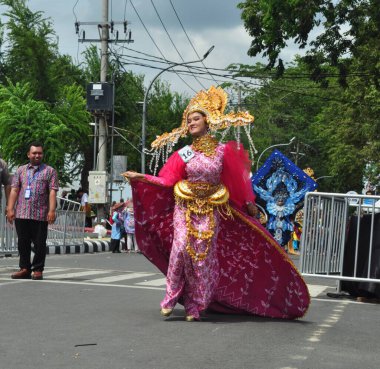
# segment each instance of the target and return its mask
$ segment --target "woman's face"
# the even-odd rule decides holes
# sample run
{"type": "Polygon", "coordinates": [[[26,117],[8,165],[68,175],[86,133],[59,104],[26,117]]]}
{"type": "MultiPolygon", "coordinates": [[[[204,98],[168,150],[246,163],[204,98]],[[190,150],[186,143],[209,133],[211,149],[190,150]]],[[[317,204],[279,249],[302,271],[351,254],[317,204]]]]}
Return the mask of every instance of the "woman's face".
{"type": "Polygon", "coordinates": [[[207,132],[208,126],[206,122],[206,117],[202,114],[198,112],[194,112],[190,114],[189,113],[187,120],[187,124],[189,132],[193,137],[199,137],[205,135],[207,132]]]}

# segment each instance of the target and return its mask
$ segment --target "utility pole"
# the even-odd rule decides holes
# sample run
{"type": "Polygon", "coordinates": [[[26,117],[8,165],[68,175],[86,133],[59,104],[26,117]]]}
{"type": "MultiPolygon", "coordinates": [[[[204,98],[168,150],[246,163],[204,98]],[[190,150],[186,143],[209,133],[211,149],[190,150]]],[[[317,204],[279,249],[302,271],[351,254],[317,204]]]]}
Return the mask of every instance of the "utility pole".
{"type": "MultiPolygon", "coordinates": [[[[108,4],[108,0],[102,0],[102,13],[101,36],[101,63],[100,78],[100,82],[107,82],[108,60],[108,4]]],[[[98,152],[98,171],[106,171],[107,155],[107,124],[105,116],[99,116],[99,129],[98,152]]]]}
{"type": "Polygon", "coordinates": [[[302,152],[300,152],[300,143],[301,142],[297,141],[296,150],[295,152],[291,152],[291,154],[295,155],[295,165],[298,165],[298,161],[300,156],[305,156],[306,154],[302,152]]]}
{"type": "MultiPolygon", "coordinates": [[[[76,32],[79,37],[78,41],[83,43],[88,42],[92,43],[100,41],[101,45],[100,66],[100,84],[107,82],[108,66],[108,47],[109,43],[132,43],[131,34],[130,30],[127,38],[119,39],[119,31],[114,31],[114,26],[121,23],[124,27],[124,34],[127,34],[127,21],[119,22],[109,21],[109,0],[102,0],[102,17],[101,22],[76,22],[75,25],[76,32]],[[84,31],[80,32],[80,25],[96,25],[100,33],[100,39],[86,39],[84,31]],[[110,32],[114,36],[110,39],[110,32]]],[[[108,137],[107,120],[107,114],[110,110],[105,111],[99,111],[95,113],[98,119],[98,128],[97,132],[98,138],[97,147],[98,155],[96,156],[96,148],[94,145],[94,158],[97,157],[97,165],[94,167],[95,171],[103,172],[107,172],[107,141],[108,137]]],[[[115,87],[113,83],[112,90],[113,97],[112,100],[112,129],[111,136],[114,137],[114,107],[115,87]]],[[[98,214],[98,218],[105,218],[104,209],[105,203],[99,203],[97,208],[98,214]]],[[[112,188],[113,178],[109,178],[108,184],[111,196],[112,198],[112,188]]],[[[112,139],[110,156],[111,158],[111,164],[112,166],[113,152],[113,141],[112,139]]],[[[103,97],[103,90],[101,95],[103,97]]]]}

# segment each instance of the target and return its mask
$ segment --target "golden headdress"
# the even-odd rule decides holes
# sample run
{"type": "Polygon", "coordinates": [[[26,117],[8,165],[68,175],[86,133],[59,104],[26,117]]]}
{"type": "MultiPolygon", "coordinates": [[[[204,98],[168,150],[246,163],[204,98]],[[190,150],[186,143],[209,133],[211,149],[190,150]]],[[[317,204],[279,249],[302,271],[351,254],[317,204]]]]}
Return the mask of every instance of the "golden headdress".
{"type": "Polygon", "coordinates": [[[165,161],[180,138],[185,137],[188,133],[187,119],[189,114],[196,112],[200,112],[206,115],[210,133],[214,133],[218,131],[225,130],[226,134],[230,127],[237,128],[236,133],[237,141],[240,141],[240,127],[244,127],[249,141],[251,154],[256,151],[249,133],[248,126],[254,121],[254,117],[247,112],[231,112],[225,115],[224,113],[228,100],[228,95],[222,88],[211,86],[208,91],[202,90],[195,95],[190,101],[183,114],[181,126],[172,130],[171,132],[160,135],[151,143],[153,157],[151,163],[156,162],[154,173],[156,171],[160,157],[165,161]]]}

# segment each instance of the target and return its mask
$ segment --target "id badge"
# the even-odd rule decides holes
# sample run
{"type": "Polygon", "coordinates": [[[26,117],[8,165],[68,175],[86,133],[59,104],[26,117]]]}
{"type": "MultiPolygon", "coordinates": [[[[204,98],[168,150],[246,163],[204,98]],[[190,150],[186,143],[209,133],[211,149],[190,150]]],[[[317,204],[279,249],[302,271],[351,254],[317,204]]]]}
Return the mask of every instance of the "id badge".
{"type": "Polygon", "coordinates": [[[179,154],[182,159],[185,163],[189,162],[194,156],[195,155],[193,151],[189,145],[187,145],[178,151],[179,154]]]}
{"type": "Polygon", "coordinates": [[[25,191],[24,199],[25,197],[25,199],[29,199],[31,196],[31,189],[29,188],[28,187],[25,191]]]}

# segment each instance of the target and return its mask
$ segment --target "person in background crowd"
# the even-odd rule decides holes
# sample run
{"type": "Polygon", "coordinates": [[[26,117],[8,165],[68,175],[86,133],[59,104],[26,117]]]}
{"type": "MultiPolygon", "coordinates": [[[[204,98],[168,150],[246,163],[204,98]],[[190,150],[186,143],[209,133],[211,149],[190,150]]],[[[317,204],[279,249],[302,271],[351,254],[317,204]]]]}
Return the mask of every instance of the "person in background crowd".
{"type": "Polygon", "coordinates": [[[122,227],[124,220],[123,222],[122,212],[124,207],[124,203],[117,203],[113,206],[112,213],[112,221],[113,221],[111,234],[111,238],[110,251],[113,253],[120,253],[120,242],[122,235],[122,227]]]}
{"type": "Polygon", "coordinates": [[[132,251],[135,252],[140,253],[136,240],[135,233],[135,224],[133,206],[131,202],[125,207],[123,214],[124,215],[125,243],[125,248],[126,252],[132,251]]]}
{"type": "Polygon", "coordinates": [[[60,198],[61,196],[60,203],[60,209],[62,210],[66,210],[68,207],[68,202],[64,201],[67,199],[68,192],[66,191],[62,191],[61,195],[60,198]]]}
{"type": "Polygon", "coordinates": [[[77,192],[78,197],[80,200],[81,208],[85,213],[85,227],[91,228],[92,226],[91,207],[91,206],[88,201],[88,195],[81,187],[77,192]]]}
{"type": "Polygon", "coordinates": [[[292,225],[293,231],[292,229],[291,239],[289,242],[289,246],[291,242],[291,247],[289,247],[289,251],[292,254],[299,254],[300,248],[300,242],[302,231],[302,227],[300,223],[295,220],[295,216],[292,214],[290,217],[290,221],[292,225]]]}
{"type": "Polygon", "coordinates": [[[45,264],[46,252],[46,243],[48,228],[48,224],[54,223],[56,216],[56,194],[59,188],[57,172],[51,167],[43,163],[43,147],[41,143],[37,142],[33,142],[29,146],[27,155],[29,159],[29,163],[18,168],[13,178],[12,186],[9,198],[7,210],[7,218],[10,224],[14,222],[18,237],[18,249],[20,257],[19,264],[20,270],[12,274],[10,278],[17,279],[28,279],[39,280],[43,279],[43,272],[45,264]],[[33,242],[35,254],[31,263],[31,243],[33,242]]]}
{"type": "Polygon", "coordinates": [[[2,159],[0,157],[0,210],[1,208],[1,204],[2,194],[1,185],[3,185],[5,194],[6,203],[8,202],[9,196],[11,189],[11,181],[8,169],[6,162],[2,159]]]}
{"type": "Polygon", "coordinates": [[[69,194],[68,195],[68,199],[72,201],[78,202],[78,197],[76,192],[75,189],[71,189],[69,194]]]}
{"type": "Polygon", "coordinates": [[[106,221],[105,219],[101,219],[99,223],[98,221],[94,228],[94,233],[96,233],[98,234],[98,238],[103,238],[107,236],[106,221]]]}

